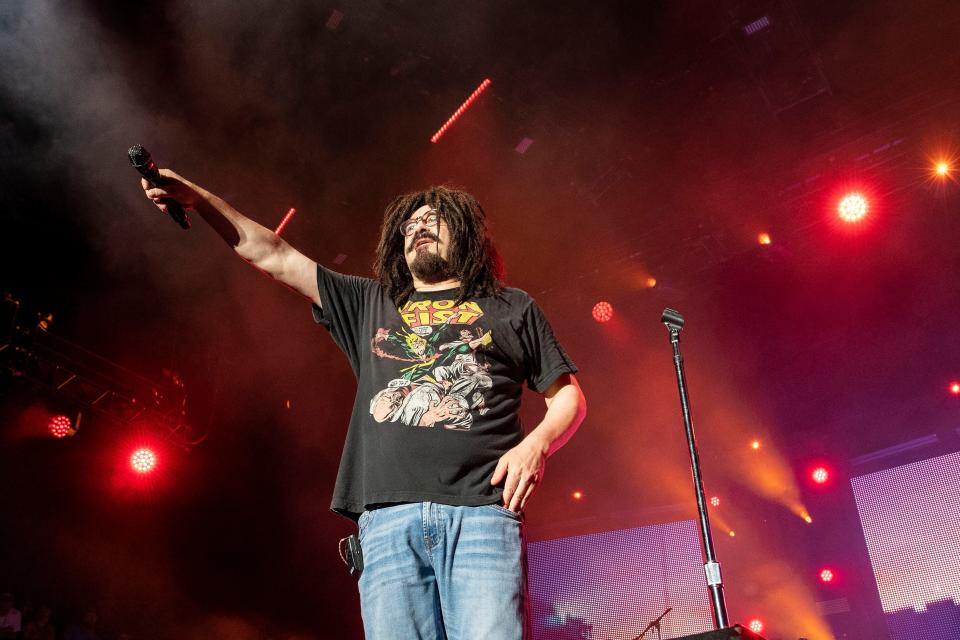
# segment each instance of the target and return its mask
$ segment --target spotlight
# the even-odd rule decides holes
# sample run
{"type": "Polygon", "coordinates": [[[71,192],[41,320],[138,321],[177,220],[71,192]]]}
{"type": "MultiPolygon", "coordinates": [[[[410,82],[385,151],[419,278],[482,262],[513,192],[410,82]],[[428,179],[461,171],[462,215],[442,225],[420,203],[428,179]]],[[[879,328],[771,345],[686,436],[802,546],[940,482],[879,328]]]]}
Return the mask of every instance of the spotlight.
{"type": "Polygon", "coordinates": [[[710,500],[710,504],[714,507],[718,507],[720,504],[720,498],[717,496],[713,496],[710,500]]]}
{"type": "Polygon", "coordinates": [[[572,498],[576,500],[580,500],[583,496],[582,492],[579,490],[575,490],[571,495],[572,498]]]}
{"type": "Polygon", "coordinates": [[[825,568],[820,571],[819,576],[821,582],[825,584],[831,583],[835,579],[835,574],[833,570],[828,568],[825,568]]]}
{"type": "Polygon", "coordinates": [[[955,395],[960,395],[960,381],[955,381],[951,383],[948,387],[950,392],[955,395]]]}
{"type": "Polygon", "coordinates": [[[854,192],[846,195],[842,198],[838,206],[838,212],[839,216],[843,221],[851,224],[859,222],[865,218],[869,209],[869,204],[867,200],[861,193],[854,192]]]}
{"type": "Polygon", "coordinates": [[[750,443],[751,449],[755,450],[755,451],[760,449],[761,448],[761,444],[759,440],[755,439],[750,443]]]}
{"type": "Polygon", "coordinates": [[[748,628],[755,633],[759,633],[763,631],[764,627],[763,621],[758,618],[752,618],[748,624],[748,628]]]}
{"type": "Polygon", "coordinates": [[[829,471],[825,467],[819,466],[814,469],[811,473],[811,479],[817,484],[822,485],[828,482],[830,478],[829,471]]]}
{"type": "Polygon", "coordinates": [[[935,167],[935,171],[938,176],[944,177],[948,175],[951,171],[951,166],[948,162],[944,161],[939,161],[935,167]]]}
{"type": "Polygon", "coordinates": [[[595,304],[592,310],[592,315],[595,320],[600,323],[605,323],[612,319],[613,315],[613,308],[608,302],[602,301],[595,304]]]}
{"type": "Polygon", "coordinates": [[[48,423],[48,430],[51,435],[56,438],[62,438],[73,435],[77,432],[73,428],[72,422],[69,417],[62,415],[58,415],[51,418],[48,423]]]}
{"type": "Polygon", "coordinates": [[[131,467],[136,473],[143,474],[149,473],[155,469],[157,462],[157,456],[150,448],[140,448],[133,453],[130,459],[130,463],[131,467]]]}
{"type": "Polygon", "coordinates": [[[760,245],[770,245],[772,241],[771,237],[767,232],[758,233],[757,240],[760,245]]]}
{"type": "Polygon", "coordinates": [[[731,530],[728,533],[729,536],[731,537],[735,537],[736,535],[735,531],[731,530]]]}
{"type": "Polygon", "coordinates": [[[657,284],[657,282],[656,278],[652,277],[648,277],[645,282],[646,287],[649,288],[655,288],[657,284]]]}

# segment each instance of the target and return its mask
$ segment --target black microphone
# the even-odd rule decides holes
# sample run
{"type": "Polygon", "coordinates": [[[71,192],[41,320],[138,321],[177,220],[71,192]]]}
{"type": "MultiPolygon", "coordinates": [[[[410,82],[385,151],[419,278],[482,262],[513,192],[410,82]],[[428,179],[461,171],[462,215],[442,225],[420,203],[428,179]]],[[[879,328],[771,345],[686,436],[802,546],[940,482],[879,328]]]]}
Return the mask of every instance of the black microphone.
{"type": "MultiPolygon", "coordinates": [[[[165,181],[148,151],[139,144],[131,147],[127,152],[132,166],[154,187],[162,187],[165,181]]],[[[171,217],[185,230],[190,229],[191,225],[188,217],[179,202],[171,198],[164,198],[160,201],[167,205],[167,210],[171,217]]]]}

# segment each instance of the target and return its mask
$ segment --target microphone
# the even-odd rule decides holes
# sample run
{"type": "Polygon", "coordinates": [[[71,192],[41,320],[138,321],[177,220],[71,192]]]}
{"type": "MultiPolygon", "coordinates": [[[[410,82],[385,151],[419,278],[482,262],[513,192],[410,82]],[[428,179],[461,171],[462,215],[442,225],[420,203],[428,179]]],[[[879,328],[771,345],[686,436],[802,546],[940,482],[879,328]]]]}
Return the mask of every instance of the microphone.
{"type": "Polygon", "coordinates": [[[670,328],[675,328],[678,330],[684,326],[685,321],[682,315],[676,310],[669,308],[665,308],[660,320],[670,328]]]}
{"type": "MultiPolygon", "coordinates": [[[[128,156],[133,167],[154,187],[161,187],[165,181],[150,154],[145,148],[138,144],[131,147],[128,151],[128,156]]],[[[164,198],[160,201],[167,205],[167,211],[173,219],[184,230],[190,229],[191,225],[188,217],[179,202],[171,198],[164,198]]]]}

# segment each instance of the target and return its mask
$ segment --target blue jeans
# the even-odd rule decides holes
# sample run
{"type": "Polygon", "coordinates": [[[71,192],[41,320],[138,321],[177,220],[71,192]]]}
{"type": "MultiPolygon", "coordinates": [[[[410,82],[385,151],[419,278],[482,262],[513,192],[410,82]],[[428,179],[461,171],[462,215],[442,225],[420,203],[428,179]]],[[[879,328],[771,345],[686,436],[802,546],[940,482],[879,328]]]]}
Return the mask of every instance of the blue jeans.
{"type": "Polygon", "coordinates": [[[527,605],[526,584],[526,561],[522,516],[497,505],[473,506],[454,506],[425,502],[389,506],[363,512],[359,520],[359,535],[365,566],[358,582],[366,640],[520,640],[531,637],[525,630],[527,605]]]}

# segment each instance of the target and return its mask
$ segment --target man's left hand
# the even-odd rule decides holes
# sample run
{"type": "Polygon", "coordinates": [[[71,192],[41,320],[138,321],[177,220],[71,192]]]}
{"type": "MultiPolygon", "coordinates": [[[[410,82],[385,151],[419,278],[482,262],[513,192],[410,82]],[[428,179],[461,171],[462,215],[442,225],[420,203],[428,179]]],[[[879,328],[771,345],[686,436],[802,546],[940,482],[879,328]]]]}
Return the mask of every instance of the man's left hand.
{"type": "Polygon", "coordinates": [[[549,446],[537,438],[528,435],[521,443],[511,449],[500,458],[491,479],[491,485],[497,485],[506,478],[503,491],[503,503],[506,508],[517,513],[522,512],[528,499],[532,495],[543,478],[547,454],[549,446]]]}

